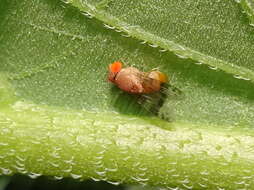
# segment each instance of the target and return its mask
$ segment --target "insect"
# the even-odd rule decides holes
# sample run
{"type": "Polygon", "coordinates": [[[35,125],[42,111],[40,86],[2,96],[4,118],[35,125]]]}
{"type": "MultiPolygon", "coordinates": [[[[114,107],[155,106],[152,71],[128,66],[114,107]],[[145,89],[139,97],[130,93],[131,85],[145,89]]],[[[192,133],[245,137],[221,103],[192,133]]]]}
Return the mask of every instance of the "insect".
{"type": "Polygon", "coordinates": [[[117,61],[109,65],[109,67],[108,80],[113,83],[122,90],[129,93],[134,94],[149,94],[154,93],[160,91],[163,84],[167,83],[168,80],[166,75],[165,74],[161,72],[156,70],[148,72],[143,72],[133,67],[129,67],[123,68],[123,64],[121,62],[117,61]]]}
{"type": "Polygon", "coordinates": [[[123,63],[117,61],[109,65],[108,76],[108,80],[122,90],[128,93],[133,95],[133,97],[140,106],[150,113],[154,115],[158,115],[160,109],[164,103],[165,99],[170,95],[176,93],[175,88],[171,86],[168,82],[167,76],[163,73],[157,70],[153,70],[149,72],[145,72],[141,71],[136,68],[132,67],[127,67],[123,68],[123,63]]]}

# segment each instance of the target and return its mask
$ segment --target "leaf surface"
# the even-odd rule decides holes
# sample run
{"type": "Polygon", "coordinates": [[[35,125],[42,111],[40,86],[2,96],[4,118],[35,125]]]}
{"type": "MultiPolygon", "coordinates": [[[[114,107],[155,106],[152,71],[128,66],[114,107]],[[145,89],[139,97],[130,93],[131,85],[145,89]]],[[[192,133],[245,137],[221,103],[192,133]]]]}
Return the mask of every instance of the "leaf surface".
{"type": "MultiPolygon", "coordinates": [[[[97,180],[105,180],[116,184],[120,182],[145,183],[156,185],[186,188],[203,188],[225,187],[234,189],[253,185],[253,128],[254,114],[253,107],[254,89],[251,81],[239,80],[222,71],[209,69],[206,65],[197,65],[193,60],[181,59],[169,52],[160,52],[152,47],[141,45],[136,39],[123,37],[117,32],[105,29],[101,21],[87,18],[78,10],[57,1],[3,1],[1,9],[0,34],[0,103],[1,107],[0,118],[1,128],[0,137],[0,167],[3,174],[24,173],[34,177],[41,175],[51,175],[57,178],[68,176],[75,178],[93,178],[97,180]],[[121,60],[128,66],[132,65],[146,71],[159,66],[162,71],[168,74],[172,85],[180,89],[185,96],[179,98],[168,96],[158,115],[172,122],[168,122],[145,114],[132,96],[121,92],[106,81],[107,65],[116,60],[121,60]]],[[[99,1],[101,8],[108,3],[99,1]]]]}
{"type": "Polygon", "coordinates": [[[250,21],[250,25],[253,26],[254,26],[254,1],[252,0],[241,0],[240,2],[242,7],[244,11],[247,15],[250,21]]]}
{"type": "Polygon", "coordinates": [[[247,24],[247,20],[244,14],[242,14],[240,5],[233,1],[222,0],[214,1],[190,0],[184,1],[162,0],[158,1],[154,0],[130,1],[121,0],[113,1],[109,0],[103,1],[67,0],[67,2],[77,7],[82,11],[85,11],[107,24],[120,30],[131,36],[155,45],[167,50],[172,51],[181,57],[191,58],[195,61],[207,64],[238,76],[239,74],[242,79],[250,80],[254,80],[253,65],[254,58],[253,54],[254,46],[253,27],[247,24]]]}

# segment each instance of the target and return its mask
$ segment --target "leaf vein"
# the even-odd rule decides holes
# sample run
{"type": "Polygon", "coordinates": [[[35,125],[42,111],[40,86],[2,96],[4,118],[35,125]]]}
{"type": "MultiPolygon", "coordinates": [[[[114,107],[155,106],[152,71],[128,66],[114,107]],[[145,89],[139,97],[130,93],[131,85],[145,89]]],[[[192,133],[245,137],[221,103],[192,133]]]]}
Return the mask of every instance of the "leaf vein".
{"type": "MultiPolygon", "coordinates": [[[[25,24],[34,28],[35,29],[43,31],[50,32],[56,34],[60,36],[63,35],[69,37],[71,37],[74,41],[74,39],[78,39],[84,41],[86,38],[81,35],[77,34],[73,34],[68,32],[62,31],[64,30],[59,30],[55,28],[49,28],[42,26],[40,26],[34,23],[28,22],[26,22],[22,21],[22,24],[25,24]]],[[[20,22],[21,21],[15,20],[16,21],[20,22]]]]}

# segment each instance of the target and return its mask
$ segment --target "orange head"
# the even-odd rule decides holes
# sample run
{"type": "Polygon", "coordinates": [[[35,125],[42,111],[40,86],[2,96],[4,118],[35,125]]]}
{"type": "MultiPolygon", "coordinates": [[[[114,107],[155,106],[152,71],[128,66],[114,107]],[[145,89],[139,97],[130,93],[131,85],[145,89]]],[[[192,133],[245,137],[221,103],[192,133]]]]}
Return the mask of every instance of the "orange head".
{"type": "Polygon", "coordinates": [[[114,82],[115,78],[118,73],[122,68],[122,63],[119,61],[115,61],[115,62],[109,65],[109,69],[108,80],[112,82],[114,82]]]}

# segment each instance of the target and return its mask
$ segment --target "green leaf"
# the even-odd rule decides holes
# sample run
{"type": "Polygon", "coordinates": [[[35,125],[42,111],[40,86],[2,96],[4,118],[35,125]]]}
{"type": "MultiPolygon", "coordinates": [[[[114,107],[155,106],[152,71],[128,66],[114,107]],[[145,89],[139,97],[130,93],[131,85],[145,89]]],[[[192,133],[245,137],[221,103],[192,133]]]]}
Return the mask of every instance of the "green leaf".
{"type": "Polygon", "coordinates": [[[252,0],[241,0],[240,2],[242,7],[244,10],[244,11],[247,15],[250,21],[250,25],[253,26],[254,26],[254,1],[252,0]]]}
{"type": "Polygon", "coordinates": [[[145,0],[138,1],[112,0],[90,1],[82,0],[67,0],[67,2],[77,7],[82,11],[87,12],[103,22],[108,24],[112,27],[120,30],[135,38],[148,42],[167,50],[172,51],[181,57],[190,58],[198,62],[204,63],[241,77],[243,79],[250,80],[254,80],[253,64],[254,58],[253,54],[254,46],[254,38],[253,36],[254,28],[246,24],[245,16],[241,12],[239,5],[232,0],[208,1],[198,0],[176,1],[160,0],[162,1],[150,0],[149,2],[145,0]],[[107,6],[101,6],[108,2],[107,6]]]}
{"type": "MultiPolygon", "coordinates": [[[[22,173],[35,177],[42,175],[50,175],[58,178],[70,176],[74,178],[104,180],[113,183],[135,183],[186,188],[208,188],[212,189],[220,187],[231,189],[253,187],[253,141],[254,101],[253,85],[250,81],[240,80],[219,70],[213,70],[204,65],[198,65],[192,60],[179,58],[170,52],[160,52],[156,49],[139,43],[136,39],[123,37],[117,32],[105,29],[102,21],[86,18],[77,10],[56,0],[10,1],[2,1],[0,9],[0,106],[0,173],[5,174],[22,173]],[[158,115],[172,122],[167,122],[156,117],[152,117],[143,112],[133,96],[124,93],[107,82],[106,78],[108,64],[120,59],[127,65],[133,65],[145,71],[158,67],[169,76],[171,84],[181,90],[185,96],[179,98],[168,96],[158,115]]],[[[100,7],[104,7],[108,1],[98,2],[100,7]]],[[[142,41],[146,39],[147,35],[143,35],[142,41]]],[[[244,50],[246,44],[240,44],[244,50]]]]}

